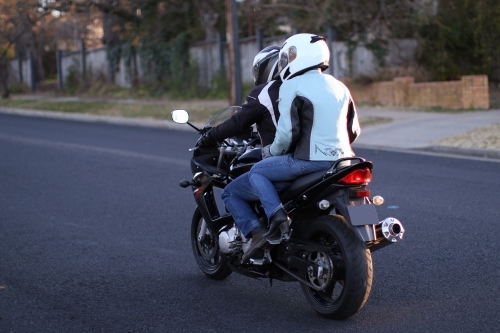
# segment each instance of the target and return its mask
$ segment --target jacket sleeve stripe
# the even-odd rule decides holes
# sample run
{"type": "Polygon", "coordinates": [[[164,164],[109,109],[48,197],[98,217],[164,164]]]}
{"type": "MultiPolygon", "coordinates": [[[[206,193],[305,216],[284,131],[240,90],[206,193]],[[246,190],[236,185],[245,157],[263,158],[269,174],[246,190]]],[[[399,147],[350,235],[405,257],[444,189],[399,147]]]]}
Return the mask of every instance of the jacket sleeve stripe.
{"type": "Polygon", "coordinates": [[[274,111],[273,104],[271,98],[269,94],[269,88],[274,82],[273,80],[266,85],[258,95],[258,99],[260,103],[261,104],[266,107],[270,114],[275,127],[277,127],[277,123],[274,111]]]}
{"type": "Polygon", "coordinates": [[[280,100],[278,106],[280,114],[275,139],[270,148],[271,155],[284,155],[289,149],[292,142],[292,133],[293,129],[291,109],[292,108],[292,104],[296,96],[294,88],[289,85],[296,85],[290,81],[285,81],[280,88],[280,100]]]}

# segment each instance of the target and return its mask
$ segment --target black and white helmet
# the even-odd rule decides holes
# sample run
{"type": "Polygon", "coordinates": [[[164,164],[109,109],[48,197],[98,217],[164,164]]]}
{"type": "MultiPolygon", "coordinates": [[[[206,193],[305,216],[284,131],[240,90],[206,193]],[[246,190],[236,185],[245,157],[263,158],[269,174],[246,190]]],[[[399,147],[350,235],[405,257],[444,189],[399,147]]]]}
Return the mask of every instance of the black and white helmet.
{"type": "Polygon", "coordinates": [[[323,71],[328,68],[330,54],[325,37],[312,34],[303,33],[294,35],[287,39],[280,50],[279,69],[279,73],[282,81],[292,78],[314,68],[319,68],[323,71]]]}
{"type": "Polygon", "coordinates": [[[254,58],[253,67],[253,72],[254,82],[256,86],[270,81],[273,79],[278,72],[277,62],[280,49],[278,46],[269,46],[260,51],[254,58]]]}

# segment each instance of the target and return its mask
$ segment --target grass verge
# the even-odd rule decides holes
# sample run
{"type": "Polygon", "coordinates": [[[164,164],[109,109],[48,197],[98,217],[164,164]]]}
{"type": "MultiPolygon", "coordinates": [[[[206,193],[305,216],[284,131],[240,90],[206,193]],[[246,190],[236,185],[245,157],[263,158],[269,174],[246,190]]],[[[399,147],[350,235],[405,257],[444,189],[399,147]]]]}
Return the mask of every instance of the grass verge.
{"type": "MultiPolygon", "coordinates": [[[[171,100],[165,101],[141,101],[135,100],[134,102],[120,101],[113,101],[57,100],[17,99],[10,99],[6,100],[0,100],[0,107],[8,107],[40,110],[73,113],[79,113],[99,115],[128,117],[135,118],[158,119],[171,119],[171,111],[175,109],[185,109],[190,113],[190,122],[206,123],[210,117],[211,117],[228,105],[223,101],[175,101],[171,100]]],[[[377,117],[359,117],[361,127],[381,124],[391,122],[393,118],[377,117]]]]}
{"type": "Polygon", "coordinates": [[[188,111],[190,115],[190,121],[195,122],[204,122],[228,105],[222,101],[210,101],[206,102],[200,101],[175,101],[171,100],[151,103],[147,101],[142,102],[136,101],[132,103],[126,102],[96,101],[86,101],[82,100],[68,101],[26,99],[9,99],[7,100],[0,100],[0,107],[9,107],[62,112],[73,113],[81,113],[99,115],[154,119],[170,119],[171,111],[177,109],[184,109],[188,111]]]}
{"type": "Polygon", "coordinates": [[[457,147],[464,148],[472,148],[489,149],[500,150],[500,123],[496,123],[487,126],[473,129],[469,131],[435,141],[432,143],[440,145],[457,147]]]}

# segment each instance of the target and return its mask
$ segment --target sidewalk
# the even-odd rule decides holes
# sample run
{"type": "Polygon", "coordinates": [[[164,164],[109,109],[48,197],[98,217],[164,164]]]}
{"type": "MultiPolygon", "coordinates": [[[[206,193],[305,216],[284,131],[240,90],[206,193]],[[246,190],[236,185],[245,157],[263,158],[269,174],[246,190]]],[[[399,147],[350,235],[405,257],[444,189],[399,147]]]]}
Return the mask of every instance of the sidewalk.
{"type": "Polygon", "coordinates": [[[360,119],[367,116],[376,117],[393,118],[392,122],[362,128],[362,133],[353,145],[355,147],[365,147],[389,149],[419,150],[500,159],[500,125],[492,126],[500,123],[500,110],[477,111],[454,113],[446,113],[415,111],[402,111],[379,108],[359,107],[358,111],[360,119]]]}
{"type": "MultiPolygon", "coordinates": [[[[362,123],[364,119],[392,119],[392,121],[368,126],[362,126],[362,133],[352,147],[366,148],[420,151],[427,151],[448,154],[500,159],[500,110],[475,111],[456,113],[444,113],[387,109],[380,107],[358,107],[358,115],[362,123]]],[[[193,130],[188,126],[176,124],[168,120],[143,119],[81,114],[0,107],[0,113],[91,122],[100,122],[121,125],[155,127],[182,130],[193,130]]],[[[128,100],[124,103],[134,103],[134,100],[128,100]]]]}

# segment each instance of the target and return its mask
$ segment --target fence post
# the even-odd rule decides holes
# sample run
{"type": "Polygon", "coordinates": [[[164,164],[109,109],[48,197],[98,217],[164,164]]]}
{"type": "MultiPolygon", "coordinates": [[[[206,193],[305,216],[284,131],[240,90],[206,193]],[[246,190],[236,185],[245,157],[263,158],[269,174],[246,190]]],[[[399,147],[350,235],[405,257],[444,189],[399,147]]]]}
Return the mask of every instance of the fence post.
{"type": "Polygon", "coordinates": [[[231,12],[232,18],[232,28],[234,56],[234,71],[235,93],[235,101],[236,105],[242,105],[242,93],[241,70],[240,45],[238,31],[239,31],[239,27],[237,11],[237,6],[238,2],[232,0],[231,12]]]}
{"type": "Polygon", "coordinates": [[[81,61],[81,65],[82,77],[84,80],[86,76],[86,50],[85,46],[84,39],[81,39],[80,42],[81,61]]]}
{"type": "Polygon", "coordinates": [[[137,57],[136,50],[134,46],[131,46],[131,63],[132,61],[131,67],[133,67],[132,78],[132,86],[135,87],[138,85],[138,74],[137,61],[137,57]]]}
{"type": "Polygon", "coordinates": [[[263,35],[262,29],[258,28],[257,28],[255,32],[256,32],[256,38],[257,52],[259,52],[264,48],[264,44],[263,35]]]}
{"type": "Polygon", "coordinates": [[[114,83],[115,81],[115,75],[114,60],[112,57],[112,56],[109,45],[107,48],[107,55],[108,65],[109,79],[110,83],[114,83]]]}
{"type": "Polygon", "coordinates": [[[36,90],[36,80],[35,69],[34,56],[32,51],[30,51],[29,54],[29,59],[30,77],[30,84],[32,92],[35,92],[36,90]]]}
{"type": "Polygon", "coordinates": [[[328,46],[330,50],[330,55],[328,73],[332,75],[333,76],[335,76],[335,57],[333,41],[334,43],[336,40],[336,31],[334,26],[330,26],[328,29],[328,46]]]}
{"type": "Polygon", "coordinates": [[[62,62],[62,50],[58,49],[56,55],[57,55],[56,57],[57,65],[56,63],[57,68],[58,80],[58,87],[59,89],[63,89],[63,81],[62,62]]]}
{"type": "Polygon", "coordinates": [[[18,52],[17,56],[18,60],[18,74],[19,82],[22,83],[23,83],[23,61],[22,52],[18,52]]]}

